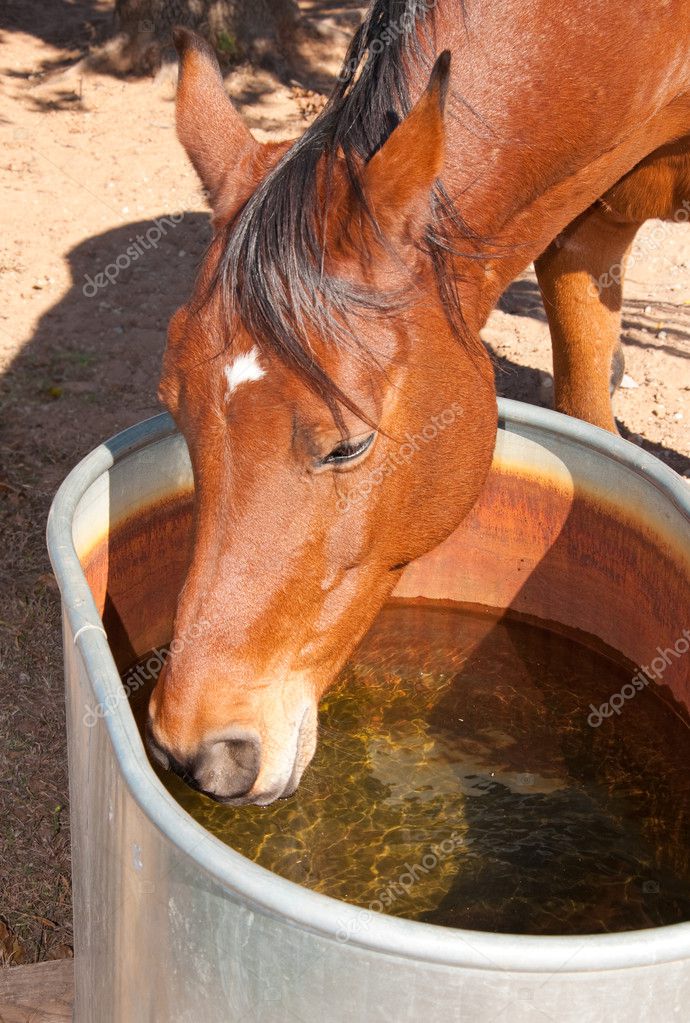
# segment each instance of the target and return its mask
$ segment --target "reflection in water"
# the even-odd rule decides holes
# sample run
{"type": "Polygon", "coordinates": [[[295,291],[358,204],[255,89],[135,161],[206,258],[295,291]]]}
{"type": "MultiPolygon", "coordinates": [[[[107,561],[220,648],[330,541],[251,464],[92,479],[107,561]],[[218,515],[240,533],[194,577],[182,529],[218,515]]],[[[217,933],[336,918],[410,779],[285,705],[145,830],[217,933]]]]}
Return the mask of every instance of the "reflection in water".
{"type": "MultiPolygon", "coordinates": [[[[394,606],[386,607],[338,683],[321,704],[319,749],[295,796],[267,807],[228,808],[197,794],[169,772],[159,775],[179,803],[208,830],[244,855],[291,880],[337,898],[391,914],[451,926],[502,932],[541,934],[595,933],[649,927],[690,919],[690,732],[687,722],[651,685],[595,729],[587,724],[590,703],[600,705],[630,680],[630,670],[579,644],[544,629],[505,619],[487,629],[487,615],[453,608],[394,606]]],[[[142,719],[147,693],[132,698],[137,719],[142,719]]]]}

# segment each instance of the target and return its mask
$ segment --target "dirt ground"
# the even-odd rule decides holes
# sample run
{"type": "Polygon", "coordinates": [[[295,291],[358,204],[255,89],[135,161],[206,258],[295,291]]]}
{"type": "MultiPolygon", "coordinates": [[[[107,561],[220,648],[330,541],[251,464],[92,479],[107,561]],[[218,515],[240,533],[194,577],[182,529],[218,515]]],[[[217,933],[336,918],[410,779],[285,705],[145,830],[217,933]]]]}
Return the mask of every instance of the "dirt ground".
{"type": "MultiPolygon", "coordinates": [[[[73,464],[103,438],[159,410],[156,389],[167,320],[189,288],[208,237],[208,220],[196,180],[175,137],[173,122],[174,75],[165,70],[154,79],[126,79],[84,72],[76,62],[111,20],[113,4],[102,0],[5,0],[0,36],[0,284],[0,505],[0,961],[23,962],[71,954],[67,773],[65,755],[58,595],[44,551],[44,525],[52,494],[73,464]],[[163,215],[185,213],[144,256],[122,269],[112,284],[100,289],[88,283],[163,215]]],[[[650,223],[640,232],[623,315],[628,381],[614,401],[621,428],[682,474],[690,474],[690,227],[650,223]]],[[[290,82],[243,66],[228,76],[227,87],[260,139],[298,134],[318,109],[362,5],[305,0],[301,6],[322,37],[312,40],[303,71],[290,82]]],[[[483,332],[495,354],[500,393],[548,406],[551,345],[534,274],[529,270],[509,289],[483,332]]]]}

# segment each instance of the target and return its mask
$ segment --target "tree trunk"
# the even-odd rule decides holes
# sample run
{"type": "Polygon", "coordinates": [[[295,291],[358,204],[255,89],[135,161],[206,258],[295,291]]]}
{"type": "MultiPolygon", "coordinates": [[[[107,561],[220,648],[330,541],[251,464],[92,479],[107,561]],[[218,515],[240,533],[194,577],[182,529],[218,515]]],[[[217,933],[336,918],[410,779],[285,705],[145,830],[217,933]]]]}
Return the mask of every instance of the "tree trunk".
{"type": "Polygon", "coordinates": [[[183,25],[199,31],[212,43],[220,55],[230,62],[248,59],[279,68],[290,57],[298,16],[297,0],[116,0],[116,21],[121,36],[125,61],[132,69],[155,70],[171,47],[170,31],[176,25],[183,25]]]}

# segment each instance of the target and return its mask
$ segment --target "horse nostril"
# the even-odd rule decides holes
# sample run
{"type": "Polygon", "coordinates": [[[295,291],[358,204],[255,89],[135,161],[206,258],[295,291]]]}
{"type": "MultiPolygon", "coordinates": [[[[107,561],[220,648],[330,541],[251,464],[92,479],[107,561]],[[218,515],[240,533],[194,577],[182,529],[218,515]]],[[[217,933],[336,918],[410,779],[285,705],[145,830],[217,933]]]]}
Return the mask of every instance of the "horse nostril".
{"type": "Polygon", "coordinates": [[[170,751],[163,747],[153,733],[151,719],[148,719],[145,731],[146,744],[151,760],[162,769],[171,771],[176,774],[190,786],[195,787],[195,782],[189,768],[181,761],[176,758],[170,751]]]}
{"type": "Polygon", "coordinates": [[[260,739],[254,732],[234,730],[224,738],[216,741],[192,757],[185,757],[184,762],[161,745],[154,733],[151,720],[148,719],[145,731],[146,744],[151,758],[161,768],[174,772],[189,785],[220,801],[230,800],[245,796],[252,788],[258,775],[260,766],[260,739]]]}
{"type": "Polygon", "coordinates": [[[205,793],[219,800],[228,800],[246,795],[252,788],[258,775],[260,766],[260,741],[258,736],[252,733],[234,733],[229,737],[215,742],[206,752],[197,758],[194,773],[196,782],[205,793]]]}

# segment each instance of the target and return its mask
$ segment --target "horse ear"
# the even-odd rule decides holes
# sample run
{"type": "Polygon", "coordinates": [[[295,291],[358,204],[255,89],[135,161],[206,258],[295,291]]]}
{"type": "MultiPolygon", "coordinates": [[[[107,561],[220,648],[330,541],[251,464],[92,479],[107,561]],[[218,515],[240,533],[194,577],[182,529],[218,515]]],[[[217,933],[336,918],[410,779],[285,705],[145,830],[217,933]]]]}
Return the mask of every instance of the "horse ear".
{"type": "Polygon", "coordinates": [[[378,225],[384,235],[401,239],[417,236],[429,220],[429,200],[431,188],[442,171],[445,139],[444,110],[448,86],[451,52],[446,50],[438,57],[432,71],[427,88],[408,115],[395,129],[383,145],[368,162],[364,170],[363,179],[364,190],[378,225]]]}
{"type": "Polygon", "coordinates": [[[256,142],[226,94],[217,58],[211,46],[199,35],[185,28],[179,27],[173,30],[173,37],[180,61],[176,106],[177,134],[209,196],[211,206],[216,215],[234,205],[247,186],[246,171],[262,148],[260,143],[256,142]]]}

